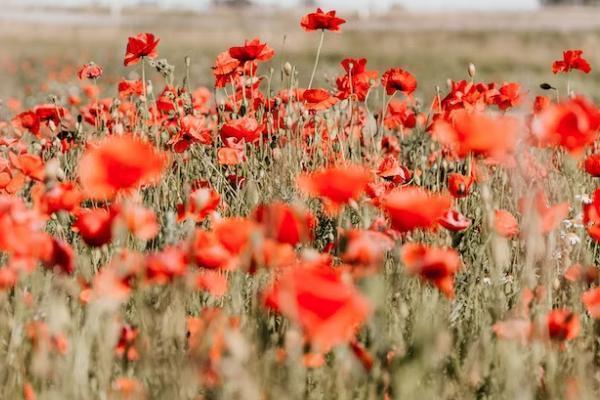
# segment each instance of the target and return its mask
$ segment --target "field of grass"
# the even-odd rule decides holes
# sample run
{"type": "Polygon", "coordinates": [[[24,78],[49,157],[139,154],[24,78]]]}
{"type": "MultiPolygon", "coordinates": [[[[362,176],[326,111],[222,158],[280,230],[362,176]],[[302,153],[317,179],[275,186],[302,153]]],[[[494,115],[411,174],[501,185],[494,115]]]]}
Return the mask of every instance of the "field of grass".
{"type": "Polygon", "coordinates": [[[50,400],[77,399],[324,399],[597,399],[600,394],[600,255],[600,192],[595,192],[600,174],[598,88],[600,29],[592,20],[600,11],[562,9],[531,15],[464,15],[434,16],[399,12],[365,21],[350,17],[340,33],[326,32],[319,62],[315,64],[320,31],[306,32],[299,27],[301,16],[256,11],[195,15],[128,12],[120,24],[10,21],[0,27],[0,399],[50,400]],[[591,73],[580,59],[566,64],[574,69],[553,74],[552,65],[569,49],[582,49],[591,73]],[[151,32],[161,39],[154,52],[151,38],[131,38],[140,32],[151,32]],[[250,48],[243,44],[256,36],[272,48],[250,48]],[[389,80],[380,79],[391,67],[409,71],[389,80]],[[359,69],[359,57],[367,58],[366,72],[359,69]],[[314,64],[317,70],[311,89],[309,83],[314,64]]]}

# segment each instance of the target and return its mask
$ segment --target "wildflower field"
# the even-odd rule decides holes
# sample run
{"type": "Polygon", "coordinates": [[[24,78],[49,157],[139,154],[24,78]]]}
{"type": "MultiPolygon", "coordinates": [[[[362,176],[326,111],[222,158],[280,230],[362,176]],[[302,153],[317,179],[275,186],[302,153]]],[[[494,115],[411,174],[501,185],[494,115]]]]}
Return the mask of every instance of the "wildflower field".
{"type": "MultiPolygon", "coordinates": [[[[600,109],[595,102],[596,35],[544,33],[530,45],[522,36],[509,66],[493,60],[504,52],[492,46],[481,70],[477,54],[463,61],[481,43],[496,43],[495,32],[481,37],[450,33],[458,41],[465,39],[462,56],[447,59],[435,33],[423,33],[418,46],[405,37],[406,54],[384,55],[395,39],[344,42],[346,19],[334,11],[315,10],[286,27],[290,35],[276,43],[251,35],[237,40],[232,34],[206,67],[195,66],[193,57],[165,58],[163,48],[174,48],[176,38],[147,30],[125,34],[113,50],[119,58],[69,63],[40,42],[25,47],[19,34],[6,44],[8,54],[23,46],[24,58],[0,57],[0,251],[0,399],[193,399],[533,399],[596,399],[600,397],[600,191],[600,109]],[[432,77],[436,56],[448,74],[432,77]],[[300,37],[307,52],[294,51],[294,39],[300,37]]],[[[89,37],[92,51],[102,39],[89,37]]]]}

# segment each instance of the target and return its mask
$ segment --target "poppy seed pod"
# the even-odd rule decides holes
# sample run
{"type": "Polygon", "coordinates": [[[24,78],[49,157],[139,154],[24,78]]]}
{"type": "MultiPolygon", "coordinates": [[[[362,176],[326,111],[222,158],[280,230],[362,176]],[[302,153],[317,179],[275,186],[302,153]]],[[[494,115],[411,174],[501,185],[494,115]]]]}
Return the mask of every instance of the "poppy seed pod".
{"type": "Polygon", "coordinates": [[[286,76],[290,76],[292,72],[292,65],[288,62],[286,62],[283,66],[283,70],[286,75],[286,76]]]}
{"type": "Polygon", "coordinates": [[[476,67],[473,63],[469,63],[468,68],[468,73],[471,78],[473,78],[476,74],[476,67]]]}

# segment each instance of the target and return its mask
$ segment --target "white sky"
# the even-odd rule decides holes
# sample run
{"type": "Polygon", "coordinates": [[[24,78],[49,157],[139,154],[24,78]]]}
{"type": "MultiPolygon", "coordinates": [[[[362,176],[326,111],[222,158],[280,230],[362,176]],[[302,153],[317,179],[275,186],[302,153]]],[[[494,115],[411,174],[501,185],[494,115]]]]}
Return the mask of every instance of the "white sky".
{"type": "MultiPolygon", "coordinates": [[[[511,10],[535,9],[538,5],[538,0],[318,0],[317,3],[324,8],[342,10],[385,10],[394,5],[400,5],[412,10],[446,10],[450,9],[511,10]]],[[[158,4],[167,7],[176,7],[202,8],[209,5],[212,0],[0,0],[0,5],[5,4],[52,6],[71,6],[97,4],[120,6],[126,6],[143,3],[158,4]]],[[[258,4],[272,5],[282,7],[299,5],[300,0],[252,0],[258,4]]]]}

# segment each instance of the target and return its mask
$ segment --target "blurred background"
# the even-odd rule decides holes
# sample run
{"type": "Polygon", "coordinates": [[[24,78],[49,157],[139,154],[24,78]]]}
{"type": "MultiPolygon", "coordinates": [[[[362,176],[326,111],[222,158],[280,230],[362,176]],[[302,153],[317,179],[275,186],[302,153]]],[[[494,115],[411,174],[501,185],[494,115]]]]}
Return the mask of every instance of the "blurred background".
{"type": "MultiPolygon", "coordinates": [[[[160,36],[159,55],[175,65],[177,77],[183,78],[184,57],[189,56],[192,62],[191,79],[197,85],[211,85],[212,79],[210,67],[218,53],[255,36],[269,43],[276,51],[277,56],[269,65],[276,75],[287,60],[299,69],[301,81],[308,80],[320,33],[303,31],[298,24],[302,15],[318,6],[338,10],[339,15],[348,20],[341,34],[327,33],[318,80],[325,87],[340,71],[339,62],[346,57],[367,57],[371,68],[381,70],[400,65],[418,77],[421,95],[433,94],[437,85],[444,89],[447,79],[465,79],[468,62],[476,63],[479,80],[518,81],[535,94],[539,83],[559,79],[551,74],[551,62],[561,57],[563,49],[581,48],[593,67],[600,64],[600,21],[600,0],[321,0],[0,0],[0,97],[20,96],[23,91],[30,95],[40,88],[50,91],[56,82],[76,81],[76,67],[93,60],[105,68],[104,83],[110,85],[121,77],[138,72],[121,67],[127,36],[144,31],[152,32],[160,36]]],[[[600,87],[600,76],[593,70],[591,76],[576,75],[571,87],[593,96],[600,87]]]]}

